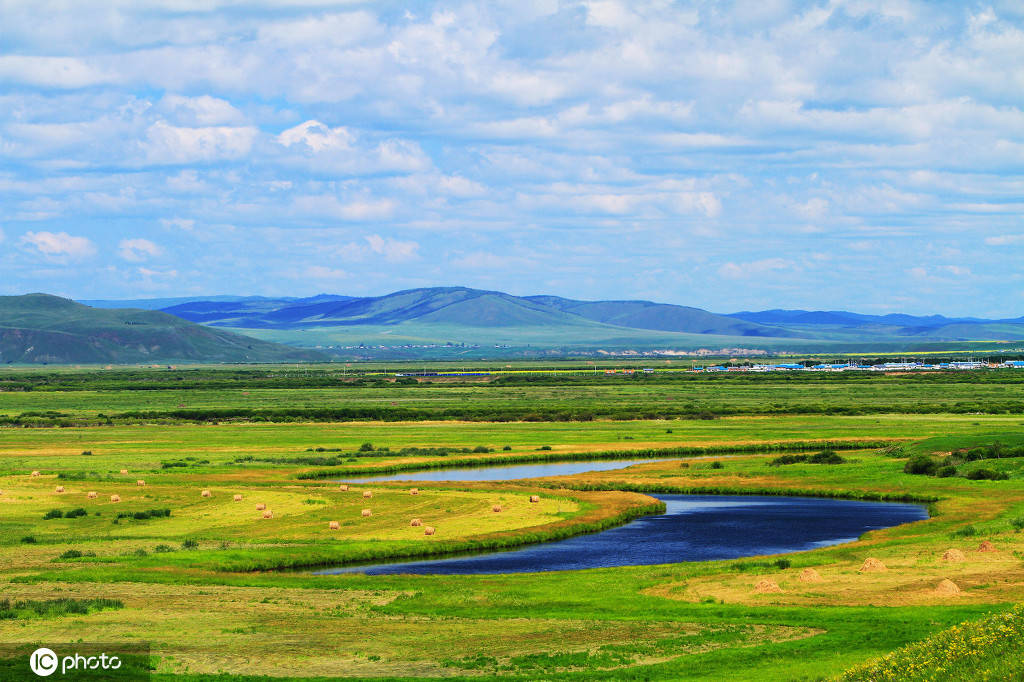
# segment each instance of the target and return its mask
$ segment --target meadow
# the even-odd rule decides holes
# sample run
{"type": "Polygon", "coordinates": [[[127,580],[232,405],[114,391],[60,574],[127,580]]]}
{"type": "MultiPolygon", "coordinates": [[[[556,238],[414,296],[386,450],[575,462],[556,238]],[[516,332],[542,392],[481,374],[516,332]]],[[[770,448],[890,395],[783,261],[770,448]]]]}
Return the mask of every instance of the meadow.
{"type": "Polygon", "coordinates": [[[575,375],[538,383],[426,381],[408,384],[318,386],[354,380],[287,369],[202,369],[168,389],[169,370],[61,370],[12,371],[0,380],[0,415],[12,418],[0,430],[0,601],[0,641],[30,651],[36,644],[89,641],[148,642],[154,679],[452,678],[457,679],[897,679],[891,672],[912,670],[921,679],[993,679],[1021,674],[1018,640],[999,635],[1020,626],[1024,587],[1024,457],[968,457],[965,450],[998,443],[1024,445],[1022,411],[1004,408],[1022,399],[1019,372],[987,372],[968,377],[780,380],[770,376],[721,381],[675,378],[648,382],[575,375]],[[791,494],[918,501],[930,505],[930,520],[867,533],[856,542],[786,555],[735,560],[498,576],[313,576],[313,567],[510,547],[600,530],[661,509],[656,492],[791,494]],[[502,483],[337,483],[358,472],[591,457],[629,459],[641,454],[665,458],[625,469],[502,483]],[[408,406],[434,419],[325,421],[173,418],[181,403],[197,411],[247,407],[270,410],[408,406]],[[646,410],[690,402],[715,411],[709,418],[643,418],[646,410]],[[497,421],[453,419],[443,411],[467,406],[506,415],[524,412],[540,418],[497,421]],[[68,423],[15,421],[13,417],[58,411],[68,423]],[[935,463],[932,475],[907,473],[908,463],[922,457],[935,463]],[[1006,480],[971,480],[978,469],[993,470],[1006,480]],[[868,557],[882,562],[887,571],[862,570],[868,557]],[[105,417],[133,412],[164,412],[156,417],[105,417]],[[588,411],[590,419],[563,420],[556,415],[588,411]],[[939,465],[954,466],[952,475],[933,475],[939,465]],[[822,412],[819,405],[847,406],[848,411],[822,412]],[[832,446],[838,457],[809,457],[832,446]],[[989,407],[957,413],[957,404],[989,407]],[[821,581],[800,579],[810,568],[821,581]],[[769,580],[779,591],[755,588],[769,580]]]}

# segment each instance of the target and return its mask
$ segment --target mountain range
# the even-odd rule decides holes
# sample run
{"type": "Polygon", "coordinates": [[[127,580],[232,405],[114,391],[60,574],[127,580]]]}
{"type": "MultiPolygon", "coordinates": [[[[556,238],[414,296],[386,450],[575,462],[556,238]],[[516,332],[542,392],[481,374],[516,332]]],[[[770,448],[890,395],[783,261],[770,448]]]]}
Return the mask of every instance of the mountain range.
{"type": "Polygon", "coordinates": [[[294,362],[326,360],[326,356],[314,350],[295,348],[197,324],[163,312],[137,309],[100,309],[48,294],[31,294],[22,296],[0,296],[0,363],[104,363],[121,364],[155,362],[294,362]]]}

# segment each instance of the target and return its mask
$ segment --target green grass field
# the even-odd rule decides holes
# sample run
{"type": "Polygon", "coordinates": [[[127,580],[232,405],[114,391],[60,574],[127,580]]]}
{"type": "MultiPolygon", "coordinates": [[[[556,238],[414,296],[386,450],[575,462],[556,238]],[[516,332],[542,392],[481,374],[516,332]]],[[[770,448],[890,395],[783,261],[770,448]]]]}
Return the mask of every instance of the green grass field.
{"type": "Polygon", "coordinates": [[[889,376],[876,383],[686,382],[645,385],[466,386],[265,387],[268,370],[230,370],[232,387],[189,386],[151,390],[87,389],[96,373],[61,370],[46,390],[0,392],[0,414],[53,411],[89,416],[186,404],[215,409],[253,401],[268,409],[374,402],[455,405],[483,402],[490,408],[628,409],[675,399],[744,406],[745,413],[711,419],[548,421],[149,422],[0,428],[0,608],[0,642],[25,646],[77,641],[148,642],[155,679],[376,678],[666,679],[737,680],[897,679],[906,670],[923,679],[1001,679],[1022,675],[1018,640],[1003,635],[1020,627],[1020,610],[999,617],[1024,597],[1024,457],[957,461],[954,477],[905,474],[908,458],[923,455],[942,463],[968,446],[1024,443],[1024,414],[961,414],[932,410],[945,402],[994,404],[1021,399],[1015,378],[940,383],[889,376]],[[644,492],[794,493],[857,498],[930,500],[931,520],[865,534],[858,542],[779,557],[503,576],[314,576],[308,567],[518,545],[598,530],[659,509],[644,492]],[[385,467],[458,465],[486,458],[581,457],[689,447],[694,455],[601,472],[506,483],[355,484],[343,492],[331,473],[385,467]],[[844,442],[843,464],[771,464],[781,453],[829,441],[844,442]],[[773,414],[772,402],[820,401],[873,407],[870,414],[773,414]],[[1007,480],[968,480],[980,467],[1007,475],[1007,480]],[[885,572],[861,572],[868,557],[884,562],[885,572]],[[774,580],[780,592],[756,593],[759,580],[774,580]],[[400,453],[401,448],[446,448],[447,452],[400,453]],[[821,582],[802,581],[804,569],[815,569],[821,582]],[[942,580],[954,582],[959,593],[939,590],[942,580]],[[902,412],[883,411],[888,398],[902,412]],[[772,452],[742,452],[749,445],[772,452]],[[997,551],[978,551],[985,540],[997,551]]]}

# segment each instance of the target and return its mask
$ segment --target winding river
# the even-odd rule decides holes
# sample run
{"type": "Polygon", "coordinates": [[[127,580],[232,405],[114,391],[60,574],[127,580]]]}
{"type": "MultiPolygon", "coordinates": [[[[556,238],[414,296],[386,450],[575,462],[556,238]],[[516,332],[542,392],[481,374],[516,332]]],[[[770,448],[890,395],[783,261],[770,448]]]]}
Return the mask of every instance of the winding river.
{"type": "MultiPolygon", "coordinates": [[[[639,518],[627,524],[597,533],[512,550],[441,559],[321,569],[316,574],[361,573],[372,574],[485,574],[534,572],[714,560],[793,552],[853,541],[865,532],[929,518],[924,505],[776,496],[722,496],[655,494],[667,507],[665,514],[639,518]]],[[[430,480],[434,481],[509,480],[623,468],[638,461],[574,462],[442,470],[357,480],[430,480]]]]}

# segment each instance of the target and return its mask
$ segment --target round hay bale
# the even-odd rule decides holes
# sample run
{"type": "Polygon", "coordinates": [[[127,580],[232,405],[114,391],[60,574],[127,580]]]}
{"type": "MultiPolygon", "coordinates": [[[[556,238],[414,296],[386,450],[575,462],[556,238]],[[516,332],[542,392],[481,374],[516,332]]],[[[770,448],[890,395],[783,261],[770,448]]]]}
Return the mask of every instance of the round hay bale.
{"type": "Polygon", "coordinates": [[[966,560],[966,557],[962,551],[954,548],[949,548],[941,556],[941,560],[949,562],[961,562],[966,560]]]}
{"type": "Polygon", "coordinates": [[[362,517],[368,517],[372,516],[372,511],[369,509],[363,509],[361,513],[362,517]]]}
{"type": "Polygon", "coordinates": [[[120,472],[122,474],[127,474],[130,472],[126,469],[121,469],[120,472]]]}
{"type": "Polygon", "coordinates": [[[537,495],[531,495],[529,501],[532,503],[539,503],[541,498],[537,495]]]}
{"type": "Polygon", "coordinates": [[[367,490],[362,493],[362,497],[365,498],[372,498],[372,492],[368,490],[367,490]]]}
{"type": "Polygon", "coordinates": [[[418,488],[413,488],[409,490],[410,495],[417,495],[420,493],[419,492],[418,488]]]}
{"type": "Polygon", "coordinates": [[[799,581],[807,583],[818,583],[823,581],[823,579],[819,573],[813,568],[804,568],[799,575],[799,581]]]}
{"type": "Polygon", "coordinates": [[[244,497],[240,494],[234,494],[233,497],[233,501],[242,501],[244,497]]]}
{"type": "Polygon", "coordinates": [[[997,550],[993,543],[988,540],[984,540],[979,546],[977,551],[982,552],[996,552],[997,550]]]}
{"type": "Polygon", "coordinates": [[[415,518],[411,520],[410,526],[414,527],[418,527],[422,526],[422,522],[420,518],[415,518]]]}
{"type": "Polygon", "coordinates": [[[205,489],[201,491],[201,497],[205,498],[209,498],[213,496],[210,490],[205,490],[205,489]]]}
{"type": "Polygon", "coordinates": [[[935,588],[936,593],[944,595],[957,595],[961,593],[960,588],[953,582],[947,579],[943,579],[935,588]]]}
{"type": "Polygon", "coordinates": [[[140,479],[136,481],[137,486],[141,487],[146,485],[145,481],[141,479],[140,479]]]}
{"type": "Polygon", "coordinates": [[[257,503],[256,506],[256,510],[261,511],[266,509],[266,504],[262,503],[257,503]]]}
{"type": "Polygon", "coordinates": [[[345,484],[341,484],[340,486],[339,484],[339,490],[343,492],[347,492],[349,490],[349,486],[345,484]]]}
{"type": "Polygon", "coordinates": [[[56,486],[55,491],[55,493],[63,493],[66,491],[65,490],[64,486],[56,486]]]}
{"type": "Polygon", "coordinates": [[[116,494],[110,496],[110,501],[113,502],[120,502],[121,500],[120,496],[116,494]]]}
{"type": "Polygon", "coordinates": [[[39,471],[32,471],[31,473],[31,477],[38,477],[41,475],[39,471]]]}
{"type": "Polygon", "coordinates": [[[492,506],[492,512],[493,512],[497,513],[502,511],[501,505],[497,505],[497,504],[492,506]]]}
{"type": "Polygon", "coordinates": [[[770,593],[779,593],[783,591],[775,581],[768,579],[763,579],[758,581],[754,587],[754,592],[759,594],[770,593]]]}
{"type": "Polygon", "coordinates": [[[89,499],[96,499],[99,495],[95,492],[90,491],[92,492],[88,492],[87,497],[89,499]]]}
{"type": "Polygon", "coordinates": [[[876,558],[867,558],[864,562],[858,572],[885,572],[888,570],[883,562],[876,558]]]}
{"type": "Polygon", "coordinates": [[[340,522],[336,521],[330,521],[329,524],[329,530],[340,530],[340,522]]]}
{"type": "Polygon", "coordinates": [[[264,509],[262,514],[262,518],[265,519],[273,519],[273,511],[268,509],[264,509]]]}
{"type": "Polygon", "coordinates": [[[435,528],[431,526],[425,526],[424,529],[424,535],[431,536],[435,534],[435,528]]]}

